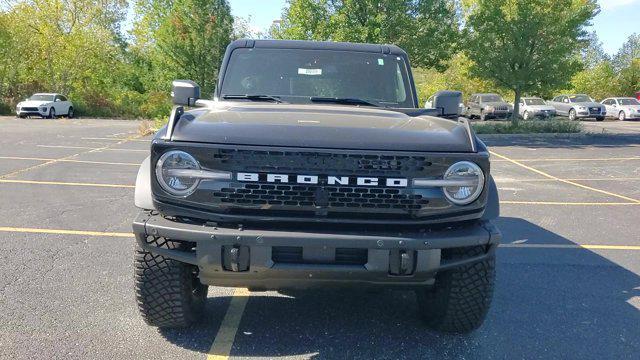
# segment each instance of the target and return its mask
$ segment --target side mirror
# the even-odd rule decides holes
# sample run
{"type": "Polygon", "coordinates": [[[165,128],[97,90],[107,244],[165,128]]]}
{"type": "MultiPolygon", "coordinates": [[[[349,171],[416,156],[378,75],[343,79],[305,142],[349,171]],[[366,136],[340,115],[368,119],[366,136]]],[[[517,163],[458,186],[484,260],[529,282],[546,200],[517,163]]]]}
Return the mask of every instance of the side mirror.
{"type": "Polygon", "coordinates": [[[55,99],[55,102],[59,102],[62,100],[60,99],[55,99]]]}
{"type": "Polygon", "coordinates": [[[194,82],[190,80],[174,80],[172,83],[172,92],[171,94],[173,103],[176,105],[194,106],[196,101],[200,98],[200,89],[199,85],[194,82]]]}
{"type": "Polygon", "coordinates": [[[459,106],[462,100],[462,92],[458,91],[439,91],[433,95],[433,99],[432,106],[437,109],[441,111],[441,116],[447,117],[450,116],[458,116],[460,111],[460,107],[459,106]]]}

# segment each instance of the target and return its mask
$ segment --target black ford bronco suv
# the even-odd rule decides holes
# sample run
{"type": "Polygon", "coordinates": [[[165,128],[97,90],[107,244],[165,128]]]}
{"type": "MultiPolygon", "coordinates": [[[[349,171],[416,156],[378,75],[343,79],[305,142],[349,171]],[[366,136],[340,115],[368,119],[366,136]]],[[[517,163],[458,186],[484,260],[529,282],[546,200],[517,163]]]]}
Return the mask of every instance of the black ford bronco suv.
{"type": "Polygon", "coordinates": [[[135,259],[135,288],[139,308],[146,323],[160,327],[187,326],[200,318],[210,285],[263,290],[337,286],[393,286],[416,290],[421,315],[432,328],[448,332],[468,332],[481,325],[490,306],[495,278],[495,250],[502,235],[491,222],[499,213],[497,189],[490,173],[489,152],[465,120],[457,120],[459,92],[441,92],[434,98],[434,109],[420,109],[407,54],[397,46],[303,41],[241,40],[230,43],[224,56],[213,100],[200,99],[200,87],[191,81],[179,80],[173,83],[174,108],[167,124],[153,138],[150,157],[143,162],[136,181],[135,205],[143,210],[132,225],[137,241],[135,259]]]}

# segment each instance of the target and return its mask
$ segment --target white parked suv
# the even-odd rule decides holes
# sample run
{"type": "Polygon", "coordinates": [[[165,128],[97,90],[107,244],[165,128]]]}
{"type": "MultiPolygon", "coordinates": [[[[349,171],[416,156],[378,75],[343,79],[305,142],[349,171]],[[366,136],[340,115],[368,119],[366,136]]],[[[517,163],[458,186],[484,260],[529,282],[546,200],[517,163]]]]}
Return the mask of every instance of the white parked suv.
{"type": "Polygon", "coordinates": [[[556,110],[553,106],[547,105],[543,99],[536,97],[524,97],[520,99],[519,114],[521,116],[526,120],[528,120],[536,117],[545,118],[550,118],[556,116],[556,110]]]}
{"type": "Polygon", "coordinates": [[[601,102],[606,108],[608,116],[612,117],[617,118],[622,121],[629,119],[640,119],[640,101],[634,98],[628,97],[620,97],[618,98],[607,98],[601,102]]]}
{"type": "Polygon", "coordinates": [[[43,118],[47,117],[52,119],[58,116],[66,116],[70,118],[74,117],[74,111],[73,104],[64,95],[53,93],[36,93],[24,101],[17,104],[16,113],[18,117],[23,118],[30,116],[39,116],[43,118]]]}

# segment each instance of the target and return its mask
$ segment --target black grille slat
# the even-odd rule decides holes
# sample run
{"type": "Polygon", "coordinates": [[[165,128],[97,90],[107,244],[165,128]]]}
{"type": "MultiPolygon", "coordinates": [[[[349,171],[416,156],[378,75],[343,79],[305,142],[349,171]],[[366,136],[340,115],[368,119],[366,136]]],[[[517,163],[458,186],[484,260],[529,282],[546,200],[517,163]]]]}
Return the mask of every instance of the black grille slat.
{"type": "Polygon", "coordinates": [[[321,262],[315,261],[305,261],[303,254],[303,247],[281,246],[274,246],[272,249],[272,260],[276,263],[303,264],[304,263],[346,265],[365,265],[368,261],[368,250],[359,248],[335,248],[335,259],[332,261],[325,261],[321,262]]]}
{"type": "MultiPolygon", "coordinates": [[[[287,190],[263,190],[268,187],[272,189],[273,185],[248,186],[251,184],[237,184],[237,186],[228,187],[212,193],[214,200],[227,203],[266,205],[309,206],[313,206],[316,200],[315,193],[318,186],[287,186],[287,190]],[[265,202],[252,202],[259,199],[265,202]]],[[[418,210],[428,205],[429,200],[420,195],[408,194],[401,194],[398,189],[390,189],[350,187],[345,186],[338,191],[328,193],[328,202],[330,207],[357,207],[375,209],[387,209],[391,208],[406,210],[418,210]]]]}

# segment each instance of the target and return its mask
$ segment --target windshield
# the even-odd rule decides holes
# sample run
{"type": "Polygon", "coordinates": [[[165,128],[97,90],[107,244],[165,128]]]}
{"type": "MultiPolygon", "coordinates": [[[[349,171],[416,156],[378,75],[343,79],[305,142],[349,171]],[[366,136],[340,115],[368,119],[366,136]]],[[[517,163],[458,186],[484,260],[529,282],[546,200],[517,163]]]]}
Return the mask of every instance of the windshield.
{"type": "Polygon", "coordinates": [[[484,102],[504,102],[504,100],[498,95],[492,94],[494,95],[482,95],[481,97],[481,101],[484,102]]]}
{"type": "Polygon", "coordinates": [[[618,100],[621,106],[622,105],[640,105],[640,102],[636,99],[631,98],[627,99],[620,99],[618,100]]]}
{"type": "Polygon", "coordinates": [[[33,94],[28,100],[43,101],[54,101],[54,95],[37,94],[33,94]]]}
{"type": "Polygon", "coordinates": [[[360,99],[378,106],[400,107],[411,108],[415,107],[411,93],[406,64],[402,57],[386,54],[345,51],[287,49],[241,48],[233,51],[223,78],[220,97],[227,95],[265,95],[278,97],[287,102],[298,103],[310,103],[312,97],[360,99]]]}
{"type": "Polygon", "coordinates": [[[545,104],[544,100],[536,98],[537,99],[526,99],[525,102],[528,105],[545,105],[545,104]]]}
{"type": "Polygon", "coordinates": [[[585,95],[574,95],[569,97],[570,101],[570,102],[574,103],[583,102],[590,102],[592,101],[591,98],[585,95]]]}

